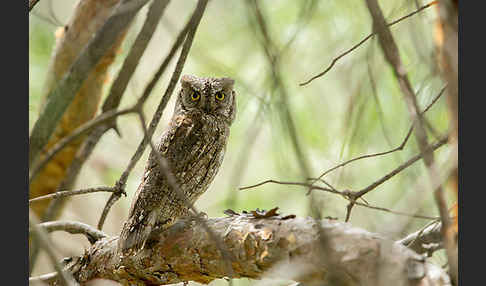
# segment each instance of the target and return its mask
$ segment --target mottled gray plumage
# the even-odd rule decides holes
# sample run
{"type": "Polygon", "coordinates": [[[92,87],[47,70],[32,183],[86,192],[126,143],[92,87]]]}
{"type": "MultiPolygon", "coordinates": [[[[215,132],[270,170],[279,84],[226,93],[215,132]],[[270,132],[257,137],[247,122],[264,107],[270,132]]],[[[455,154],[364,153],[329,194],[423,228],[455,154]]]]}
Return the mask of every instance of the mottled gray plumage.
{"type": "MultiPolygon", "coordinates": [[[[181,77],[181,88],[178,94],[173,116],[167,129],[163,134],[156,147],[160,155],[166,158],[170,168],[175,177],[180,188],[190,203],[194,203],[200,195],[206,191],[214,178],[223,160],[230,126],[235,118],[236,112],[235,93],[233,89],[234,80],[227,78],[203,78],[187,75],[181,77]]],[[[130,250],[138,250],[143,248],[147,239],[155,226],[165,228],[173,223],[176,218],[186,215],[189,210],[187,206],[172,189],[157,164],[156,154],[152,151],[149,156],[148,162],[141,182],[132,201],[128,219],[125,223],[119,239],[119,248],[125,253],[130,250]]]]}

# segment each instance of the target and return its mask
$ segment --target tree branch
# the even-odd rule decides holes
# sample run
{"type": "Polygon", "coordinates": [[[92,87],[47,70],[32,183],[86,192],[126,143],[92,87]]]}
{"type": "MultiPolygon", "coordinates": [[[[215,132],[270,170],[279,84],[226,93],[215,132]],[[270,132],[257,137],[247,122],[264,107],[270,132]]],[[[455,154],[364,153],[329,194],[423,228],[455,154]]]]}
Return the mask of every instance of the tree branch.
{"type": "Polygon", "coordinates": [[[72,190],[60,191],[46,195],[37,197],[29,200],[29,204],[33,202],[42,200],[50,198],[56,198],[54,199],[83,194],[98,192],[113,192],[115,191],[114,187],[94,187],[96,188],[91,188],[76,190],[72,190]]]}
{"type": "MultiPolygon", "coordinates": [[[[361,229],[352,227],[346,223],[327,220],[317,221],[311,218],[301,218],[287,219],[279,215],[266,218],[256,218],[250,214],[235,214],[225,218],[214,218],[207,221],[208,226],[221,238],[226,247],[237,260],[231,264],[237,278],[245,277],[255,279],[276,277],[293,280],[311,285],[321,285],[326,278],[338,273],[345,276],[351,285],[449,285],[445,272],[437,266],[425,262],[424,258],[403,246],[361,229]],[[324,253],[325,257],[321,257],[316,249],[320,247],[318,228],[325,232],[329,246],[324,253]],[[328,261],[337,261],[333,266],[328,261]]],[[[111,279],[125,284],[136,285],[159,284],[163,285],[189,281],[208,283],[212,280],[228,276],[225,263],[211,238],[201,224],[194,225],[193,221],[182,219],[165,231],[152,237],[145,250],[136,255],[121,259],[115,256],[118,237],[105,238],[95,243],[82,257],[76,258],[68,268],[79,282],[83,283],[95,278],[111,279]]]]}
{"type": "MultiPolygon", "coordinates": [[[[48,233],[55,231],[64,231],[73,234],[81,234],[85,235],[90,242],[92,244],[101,239],[107,237],[105,233],[94,228],[87,224],[79,222],[73,221],[53,221],[49,222],[45,222],[39,224],[36,226],[42,229],[48,233]]],[[[29,234],[31,231],[29,228],[29,234]]]]}
{"type": "MultiPolygon", "coordinates": [[[[397,147],[387,151],[370,154],[362,155],[351,159],[337,165],[327,170],[321,174],[318,178],[312,179],[314,183],[319,180],[326,175],[331,172],[350,163],[358,160],[380,156],[403,150],[411,135],[415,125],[412,124],[409,129],[404,139],[401,144],[397,147]]],[[[431,102],[420,114],[425,114],[443,94],[447,86],[444,86],[439,93],[431,102]]]]}
{"type": "MultiPolygon", "coordinates": [[[[299,84],[301,86],[307,85],[308,84],[314,80],[325,75],[335,64],[336,62],[342,58],[356,49],[367,41],[375,35],[376,35],[376,32],[372,32],[358,43],[341,54],[333,59],[330,65],[322,72],[314,76],[308,80],[299,84]]],[[[438,1],[433,1],[404,16],[386,25],[389,27],[406,19],[412,16],[433,5],[437,4],[438,1]]]]}

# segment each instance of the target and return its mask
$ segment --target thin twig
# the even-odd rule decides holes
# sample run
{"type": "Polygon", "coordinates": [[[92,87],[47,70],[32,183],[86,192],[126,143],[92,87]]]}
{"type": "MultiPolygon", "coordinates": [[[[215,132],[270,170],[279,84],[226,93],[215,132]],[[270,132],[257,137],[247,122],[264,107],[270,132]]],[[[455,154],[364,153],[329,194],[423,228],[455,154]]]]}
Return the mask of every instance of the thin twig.
{"type": "MultiPolygon", "coordinates": [[[[84,164],[91,154],[102,135],[111,128],[106,124],[102,124],[91,131],[84,141],[82,146],[74,158],[69,166],[63,179],[59,185],[59,189],[63,190],[67,190],[72,188],[81,169],[84,164]]],[[[60,207],[62,206],[63,200],[62,198],[52,199],[43,217],[43,221],[48,221],[52,220],[55,215],[60,207]]]]}
{"type": "MultiPolygon", "coordinates": [[[[387,174],[375,182],[361,190],[356,193],[356,197],[360,197],[366,194],[399,173],[417,161],[423,158],[423,154],[419,153],[402,164],[398,167],[387,174]]],[[[447,143],[448,137],[446,136],[436,143],[431,145],[426,148],[430,153],[447,143]]]]}
{"type": "MultiPolygon", "coordinates": [[[[403,150],[411,135],[415,125],[412,124],[409,129],[405,137],[399,146],[387,151],[364,155],[353,158],[337,165],[329,169],[322,173],[319,177],[314,179],[316,181],[322,178],[326,175],[333,171],[350,163],[358,160],[385,155],[398,151],[403,150]]],[[[428,111],[443,94],[447,86],[444,86],[439,93],[431,102],[421,113],[422,114],[428,111]]]]}
{"type": "MultiPolygon", "coordinates": [[[[358,43],[338,56],[333,59],[331,63],[324,71],[304,82],[299,84],[301,86],[307,85],[308,84],[312,81],[324,75],[334,66],[336,62],[359,47],[371,38],[376,34],[376,32],[372,32],[358,43]]],[[[437,1],[433,1],[408,14],[388,24],[387,25],[387,26],[391,26],[404,20],[418,13],[427,8],[436,4],[437,4],[437,1]]]]}
{"type": "Polygon", "coordinates": [[[341,192],[333,190],[333,189],[324,188],[319,186],[312,185],[307,183],[295,182],[288,182],[273,180],[268,180],[252,185],[238,188],[240,189],[238,190],[245,190],[255,188],[265,184],[271,183],[283,185],[294,185],[307,187],[320,190],[331,192],[331,193],[342,194],[341,192]]]}
{"type": "MultiPolygon", "coordinates": [[[[187,25],[187,35],[182,31],[178,39],[185,39],[180,55],[168,86],[156,111],[150,123],[148,130],[148,137],[144,137],[138,147],[125,170],[117,182],[116,187],[122,192],[116,192],[108,199],[98,223],[98,229],[101,230],[107,215],[111,207],[120,197],[123,192],[124,187],[129,174],[142,155],[158,124],[169,99],[174,90],[181,73],[194,38],[197,28],[202,17],[208,0],[200,0],[197,5],[187,25]]],[[[156,81],[152,81],[147,87],[140,100],[147,97],[150,92],[146,91],[152,89],[156,81]]]]}
{"type": "Polygon", "coordinates": [[[432,220],[437,220],[438,218],[439,217],[424,216],[426,215],[411,214],[403,212],[393,210],[386,208],[374,206],[368,204],[364,204],[359,202],[354,202],[354,204],[360,206],[376,210],[385,211],[383,212],[391,213],[397,215],[405,216],[414,218],[432,220]]]}
{"type": "Polygon", "coordinates": [[[29,204],[34,202],[52,198],[56,199],[61,198],[77,195],[90,193],[99,192],[114,192],[116,188],[112,187],[94,187],[96,188],[91,188],[76,190],[72,190],[60,191],[48,194],[49,195],[40,196],[29,200],[29,204]]]}
{"type": "Polygon", "coordinates": [[[79,285],[74,279],[71,274],[63,270],[56,257],[54,253],[54,249],[51,242],[44,229],[38,226],[38,221],[31,209],[29,207],[29,225],[35,235],[36,238],[41,247],[45,250],[54,267],[56,271],[59,275],[60,281],[63,285],[79,285]]]}
{"type": "MultiPolygon", "coordinates": [[[[320,190],[341,195],[346,199],[350,201],[350,203],[347,208],[346,218],[345,221],[349,220],[352,208],[355,204],[362,206],[389,212],[392,213],[405,215],[413,217],[428,219],[437,219],[432,217],[419,215],[407,214],[383,208],[370,206],[365,200],[365,204],[360,203],[355,201],[369,192],[410,166],[417,161],[423,158],[422,154],[420,153],[405,162],[370,185],[358,191],[354,192],[347,190],[343,191],[339,191],[327,184],[330,188],[329,189],[314,185],[315,182],[311,183],[291,182],[285,182],[273,180],[267,180],[257,184],[239,188],[239,190],[244,190],[257,187],[268,183],[272,183],[286,185],[294,185],[303,186],[312,189],[320,190]]],[[[437,150],[440,147],[447,143],[448,138],[444,137],[443,139],[432,145],[428,146],[428,150],[433,151],[437,150]]]]}
{"type": "Polygon", "coordinates": [[[330,185],[327,185],[331,188],[329,189],[318,186],[306,183],[296,182],[287,182],[272,180],[269,180],[250,186],[238,188],[241,190],[244,190],[257,187],[269,183],[284,185],[294,185],[301,186],[318,190],[329,192],[340,195],[347,200],[357,205],[368,208],[382,211],[398,215],[406,216],[410,217],[424,219],[435,220],[438,218],[429,216],[413,214],[397,211],[386,208],[369,205],[369,203],[364,203],[356,202],[352,195],[353,193],[349,191],[339,191],[330,185]]]}
{"type": "MultiPolygon", "coordinates": [[[[107,237],[107,234],[87,224],[75,221],[51,221],[49,222],[44,222],[37,225],[40,228],[44,229],[48,233],[56,231],[64,231],[73,234],[81,234],[85,235],[92,245],[98,240],[107,237]]],[[[32,231],[29,229],[29,233],[32,231]]]]}

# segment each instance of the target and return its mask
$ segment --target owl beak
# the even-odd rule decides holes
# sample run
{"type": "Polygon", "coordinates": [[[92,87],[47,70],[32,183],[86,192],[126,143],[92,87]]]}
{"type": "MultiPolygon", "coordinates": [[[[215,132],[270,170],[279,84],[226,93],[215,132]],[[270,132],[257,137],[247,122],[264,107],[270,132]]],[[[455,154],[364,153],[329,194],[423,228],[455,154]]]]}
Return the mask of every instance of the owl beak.
{"type": "Polygon", "coordinates": [[[206,105],[205,105],[203,109],[205,112],[205,113],[209,114],[212,113],[213,110],[212,110],[210,105],[208,104],[206,105]]]}
{"type": "Polygon", "coordinates": [[[214,102],[211,102],[211,98],[208,98],[205,103],[203,109],[205,113],[210,114],[214,113],[214,112],[216,109],[214,105],[214,102]]]}

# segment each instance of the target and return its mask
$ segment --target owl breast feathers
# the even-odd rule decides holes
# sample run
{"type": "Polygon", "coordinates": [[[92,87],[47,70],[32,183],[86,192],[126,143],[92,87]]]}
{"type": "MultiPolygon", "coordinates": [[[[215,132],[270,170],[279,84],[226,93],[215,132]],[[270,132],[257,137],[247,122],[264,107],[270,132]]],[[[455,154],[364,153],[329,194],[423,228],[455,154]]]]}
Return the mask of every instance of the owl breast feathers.
{"type": "Polygon", "coordinates": [[[142,249],[152,230],[156,227],[163,229],[172,224],[176,218],[186,215],[189,210],[188,203],[193,204],[201,194],[205,192],[214,178],[223,160],[230,126],[235,118],[236,112],[235,93],[233,89],[234,80],[227,78],[206,78],[186,75],[181,78],[181,88],[178,93],[173,115],[167,130],[163,134],[156,147],[159,154],[166,159],[170,170],[176,179],[179,189],[186,200],[181,199],[180,195],[174,191],[167,181],[166,176],[158,166],[157,157],[153,149],[150,154],[141,183],[137,190],[130,209],[128,219],[125,223],[119,238],[119,249],[125,253],[129,251],[142,249]]]}

